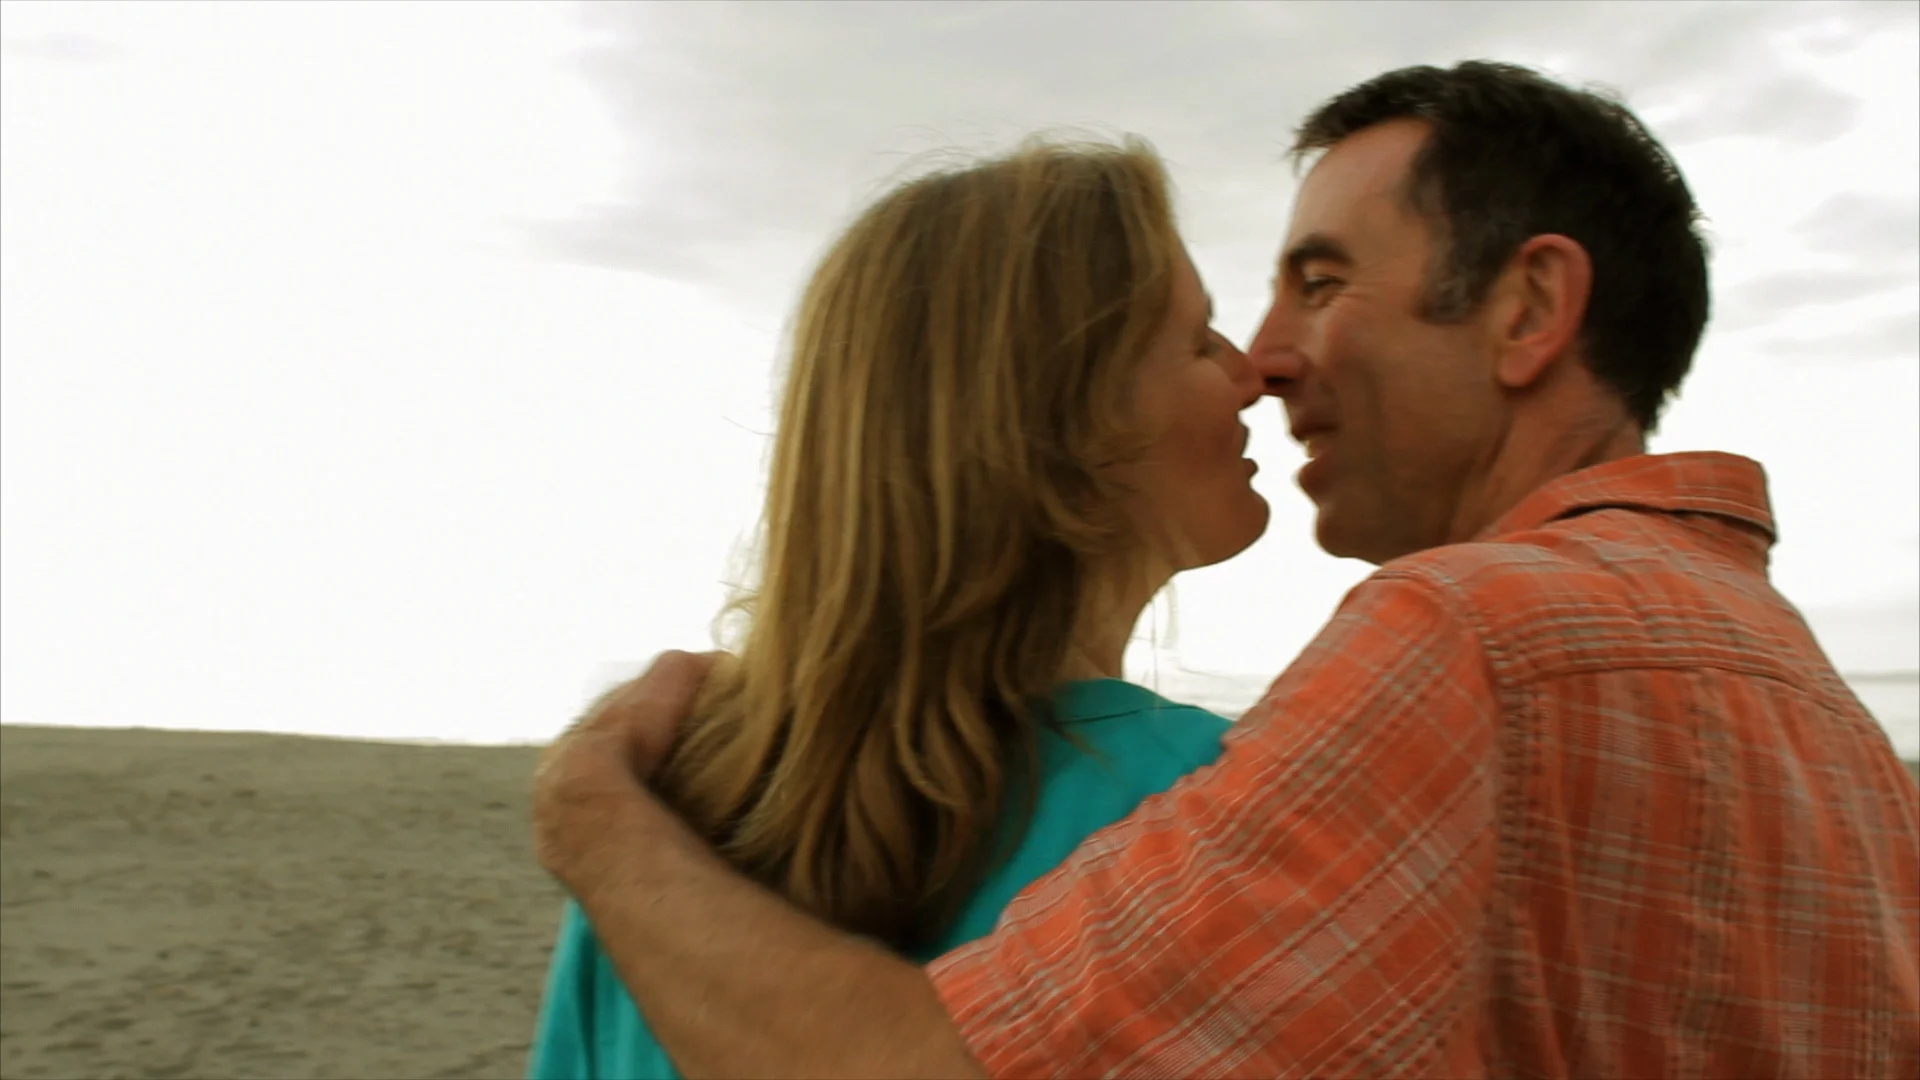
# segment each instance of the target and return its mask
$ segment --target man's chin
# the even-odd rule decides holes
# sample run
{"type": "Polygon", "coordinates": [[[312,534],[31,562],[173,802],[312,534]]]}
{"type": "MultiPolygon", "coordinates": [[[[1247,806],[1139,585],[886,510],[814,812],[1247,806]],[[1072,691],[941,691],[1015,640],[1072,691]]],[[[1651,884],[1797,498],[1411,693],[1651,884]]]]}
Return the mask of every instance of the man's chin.
{"type": "Polygon", "coordinates": [[[1357,559],[1376,566],[1388,560],[1379,555],[1376,544],[1368,544],[1369,536],[1366,530],[1356,528],[1333,508],[1325,503],[1320,503],[1315,521],[1315,538],[1318,546],[1330,556],[1343,559],[1357,559]]]}

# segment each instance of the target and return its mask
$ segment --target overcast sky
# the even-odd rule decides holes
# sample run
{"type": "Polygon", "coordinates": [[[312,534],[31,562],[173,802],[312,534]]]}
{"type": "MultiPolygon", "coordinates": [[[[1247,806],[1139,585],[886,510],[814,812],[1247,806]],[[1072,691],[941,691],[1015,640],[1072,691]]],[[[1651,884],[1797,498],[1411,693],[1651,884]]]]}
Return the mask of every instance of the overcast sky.
{"type": "MultiPolygon", "coordinates": [[[[933,152],[998,150],[1032,129],[1144,134],[1170,158],[1186,233],[1229,335],[1244,343],[1255,326],[1296,181],[1283,156],[1293,124],[1322,98],[1395,65],[1494,57],[1617,88],[1672,148],[1711,221],[1716,312],[1694,375],[1654,447],[1748,453],[1768,466],[1782,533],[1774,575],[1848,671],[1920,669],[1920,4],[1902,3],[992,3],[772,4],[9,3],[0,7],[0,311],[0,715],[10,722],[247,728],[485,740],[548,737],[609,674],[664,647],[705,645],[731,554],[756,516],[780,330],[811,262],[854,210],[933,152]]],[[[1273,526],[1254,551],[1178,582],[1180,660],[1194,669],[1271,675],[1286,665],[1366,568],[1318,553],[1277,404],[1252,419],[1273,526]]]]}

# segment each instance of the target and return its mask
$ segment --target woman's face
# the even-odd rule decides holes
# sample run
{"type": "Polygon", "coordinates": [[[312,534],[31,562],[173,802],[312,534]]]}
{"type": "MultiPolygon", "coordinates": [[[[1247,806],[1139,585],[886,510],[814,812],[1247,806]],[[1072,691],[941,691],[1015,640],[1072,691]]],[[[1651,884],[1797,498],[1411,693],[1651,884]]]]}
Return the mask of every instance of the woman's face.
{"type": "Polygon", "coordinates": [[[1149,547],[1169,562],[1174,572],[1218,563],[1243,551],[1263,534],[1269,519],[1269,506],[1250,484],[1257,467],[1245,454],[1249,433],[1239,414],[1261,398],[1262,382],[1244,354],[1211,328],[1211,302],[1187,254],[1180,252],[1169,315],[1141,365],[1135,406],[1153,440],[1144,457],[1121,468],[1130,518],[1149,547]]]}

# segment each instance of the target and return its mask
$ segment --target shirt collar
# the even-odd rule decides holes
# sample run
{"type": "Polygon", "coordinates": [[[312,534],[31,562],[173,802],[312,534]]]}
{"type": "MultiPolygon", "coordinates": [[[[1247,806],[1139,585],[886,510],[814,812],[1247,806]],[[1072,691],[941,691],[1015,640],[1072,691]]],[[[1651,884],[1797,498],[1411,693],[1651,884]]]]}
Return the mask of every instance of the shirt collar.
{"type": "Polygon", "coordinates": [[[1601,508],[1625,508],[1670,513],[1695,513],[1726,518],[1762,532],[1769,547],[1777,539],[1764,470],[1757,462],[1738,455],[1712,452],[1690,452],[1659,455],[1640,455],[1587,468],[1562,476],[1535,491],[1480,534],[1482,540],[1536,528],[1570,515],[1601,508]]]}

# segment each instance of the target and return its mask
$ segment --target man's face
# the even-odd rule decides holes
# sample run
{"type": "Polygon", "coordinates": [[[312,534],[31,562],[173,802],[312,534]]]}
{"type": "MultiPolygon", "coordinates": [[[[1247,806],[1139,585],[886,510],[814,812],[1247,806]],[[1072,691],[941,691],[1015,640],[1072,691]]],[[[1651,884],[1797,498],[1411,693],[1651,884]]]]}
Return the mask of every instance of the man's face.
{"type": "Polygon", "coordinates": [[[1408,171],[1427,133],[1418,121],[1395,121],[1364,130],[1333,146],[1308,174],[1299,193],[1268,312],[1248,352],[1272,392],[1283,398],[1292,433],[1310,456],[1297,481],[1317,508],[1316,539],[1329,554],[1379,563],[1449,541],[1460,496],[1496,453],[1505,423],[1505,405],[1494,377],[1494,352],[1477,319],[1441,326],[1420,317],[1437,243],[1428,223],[1409,205],[1405,189],[1408,171]]]}

